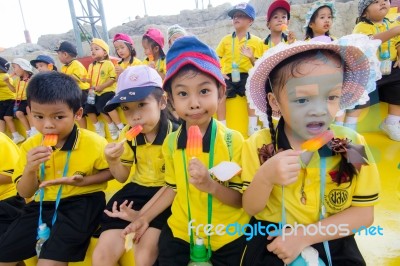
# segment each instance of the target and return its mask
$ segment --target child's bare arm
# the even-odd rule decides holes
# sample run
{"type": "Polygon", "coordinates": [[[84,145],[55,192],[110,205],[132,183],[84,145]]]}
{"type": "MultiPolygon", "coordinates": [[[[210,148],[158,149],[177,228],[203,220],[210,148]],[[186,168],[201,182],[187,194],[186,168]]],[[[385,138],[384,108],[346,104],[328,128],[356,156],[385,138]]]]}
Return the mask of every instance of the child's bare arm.
{"type": "Polygon", "coordinates": [[[112,179],[112,177],[111,172],[107,169],[108,170],[103,170],[93,175],[83,177],[82,175],[76,175],[69,177],[64,177],[52,180],[41,182],[39,187],[46,187],[56,185],[65,185],[76,186],[81,187],[86,186],[103,183],[108,181],[112,179]]]}
{"type": "Polygon", "coordinates": [[[120,158],[122,155],[124,151],[124,144],[120,142],[114,142],[116,143],[111,143],[107,144],[104,151],[105,155],[105,157],[109,165],[109,168],[111,172],[113,177],[117,180],[122,183],[124,183],[127,179],[129,177],[130,169],[128,166],[124,166],[121,162],[120,158]]]}
{"type": "Polygon", "coordinates": [[[282,185],[282,186],[290,184],[296,181],[301,168],[299,155],[300,155],[302,151],[287,150],[277,154],[261,165],[255,175],[253,180],[243,194],[243,207],[246,212],[251,215],[255,215],[264,209],[268,201],[269,197],[274,185],[282,185]]]}
{"type": "MultiPolygon", "coordinates": [[[[363,226],[368,227],[373,223],[374,209],[373,205],[366,207],[351,207],[341,212],[324,219],[317,223],[313,223],[319,228],[327,228],[327,226],[335,225],[340,230],[335,230],[336,234],[327,234],[325,230],[318,230],[317,234],[307,235],[302,227],[298,227],[297,234],[285,235],[284,241],[282,236],[276,237],[267,247],[267,249],[277,255],[278,257],[283,258],[283,262],[287,264],[291,263],[300,253],[305,247],[315,244],[344,237],[353,234],[353,230],[363,226]]],[[[273,237],[269,235],[268,239],[273,239],[273,237]]]]}
{"type": "Polygon", "coordinates": [[[106,88],[112,86],[115,81],[115,79],[108,79],[108,80],[103,83],[104,84],[98,85],[96,86],[95,89],[96,92],[100,92],[104,90],[106,88]]]}
{"type": "Polygon", "coordinates": [[[9,176],[1,175],[0,173],[0,185],[7,184],[11,184],[12,182],[12,178],[9,176]]]}
{"type": "Polygon", "coordinates": [[[37,190],[39,186],[38,175],[39,165],[50,159],[51,153],[51,148],[42,146],[40,146],[30,150],[27,154],[27,163],[24,169],[24,171],[17,184],[17,190],[20,196],[24,198],[28,198],[32,197],[37,190]]]}
{"type": "Polygon", "coordinates": [[[15,87],[14,87],[10,81],[10,79],[7,75],[7,77],[5,77],[3,81],[5,82],[7,86],[11,91],[15,93],[16,91],[15,87]]]}
{"type": "Polygon", "coordinates": [[[379,39],[383,42],[382,43],[387,41],[396,36],[400,35],[400,26],[396,26],[386,31],[378,33],[372,36],[375,39],[379,39]]]}

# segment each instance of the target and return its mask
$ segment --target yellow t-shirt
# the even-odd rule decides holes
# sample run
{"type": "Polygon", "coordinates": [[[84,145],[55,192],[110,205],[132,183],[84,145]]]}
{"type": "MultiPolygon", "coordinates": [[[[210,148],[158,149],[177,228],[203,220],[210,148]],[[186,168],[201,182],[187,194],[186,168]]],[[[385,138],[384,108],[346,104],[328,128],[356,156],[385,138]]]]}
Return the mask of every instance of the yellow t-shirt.
{"type": "Polygon", "coordinates": [[[234,62],[238,64],[239,72],[243,73],[247,73],[253,66],[249,58],[241,54],[240,48],[244,46],[250,47],[252,51],[255,58],[257,59],[261,57],[263,53],[263,41],[258,37],[252,34],[247,33],[246,37],[239,40],[236,36],[236,32],[225,36],[220,42],[216,50],[217,55],[221,60],[221,69],[222,73],[227,74],[232,73],[232,63],[234,62]]]}
{"type": "MultiPolygon", "coordinates": [[[[19,158],[19,154],[20,152],[18,146],[6,135],[0,132],[0,158],[1,156],[0,165],[0,175],[6,176],[10,177],[10,181],[12,181],[11,177],[12,177],[14,170],[16,164],[19,158]]],[[[0,200],[3,200],[13,196],[17,195],[15,184],[10,183],[8,184],[0,184],[0,200]]]]}
{"type": "Polygon", "coordinates": [[[18,77],[13,81],[13,85],[15,89],[15,98],[17,101],[26,100],[27,100],[26,92],[26,88],[28,84],[29,81],[25,81],[20,79],[20,77],[18,77]]]}
{"type": "Polygon", "coordinates": [[[82,78],[87,77],[87,71],[85,67],[78,60],[74,59],[68,64],[62,66],[60,72],[74,77],[77,81],[78,85],[81,90],[85,90],[89,89],[90,85],[90,84],[86,82],[81,82],[82,78]]]}
{"type": "Polygon", "coordinates": [[[134,57],[133,61],[130,65],[129,62],[123,62],[118,64],[121,68],[125,69],[130,66],[142,65],[142,61],[135,57],[134,57]]]}
{"type": "MultiPolygon", "coordinates": [[[[286,214],[287,224],[293,224],[296,222],[300,224],[310,224],[319,221],[320,193],[320,155],[326,157],[326,169],[325,204],[327,215],[328,216],[338,213],[352,206],[369,206],[377,204],[380,190],[380,183],[378,170],[371,153],[363,137],[357,133],[345,127],[331,125],[331,130],[333,131],[336,138],[347,138],[351,140],[353,144],[359,144],[364,145],[369,161],[369,165],[361,167],[359,174],[353,178],[351,184],[347,183],[343,183],[338,186],[337,183],[333,182],[331,176],[338,169],[341,155],[332,155],[331,150],[325,146],[313,154],[311,160],[307,166],[301,169],[298,179],[295,183],[286,186],[284,190],[286,214]],[[301,204],[301,188],[304,181],[304,191],[306,195],[306,205],[301,204]]],[[[243,145],[242,162],[243,165],[242,176],[244,184],[242,190],[246,190],[260,166],[258,155],[258,150],[262,145],[271,143],[271,138],[269,129],[263,129],[253,134],[243,145]]],[[[264,209],[259,213],[255,215],[256,219],[277,223],[282,221],[282,187],[275,184],[264,209]]],[[[291,148],[285,135],[279,133],[283,131],[283,126],[278,124],[278,135],[277,140],[279,148],[291,148]]]]}
{"type": "MultiPolygon", "coordinates": [[[[160,73],[166,74],[166,59],[167,58],[163,57],[154,62],[156,67],[155,69],[160,73]]],[[[148,58],[144,58],[146,59],[142,61],[143,66],[144,65],[148,65],[150,62],[148,58]]]]}
{"type": "MultiPolygon", "coordinates": [[[[171,229],[174,236],[190,243],[188,231],[188,225],[189,221],[188,214],[187,187],[186,189],[185,169],[182,151],[186,146],[187,138],[186,124],[185,123],[175,132],[168,135],[164,142],[162,149],[165,160],[165,178],[166,186],[171,188],[177,193],[171,207],[172,214],[168,220],[168,224],[171,229]]],[[[250,217],[245,213],[243,209],[238,209],[222,203],[213,196],[212,203],[212,224],[214,227],[210,232],[215,232],[215,227],[220,224],[225,225],[237,223],[244,225],[249,222],[250,217]]],[[[207,204],[208,194],[197,189],[193,185],[189,184],[189,200],[191,212],[191,219],[196,221],[191,226],[203,225],[207,224],[208,211],[207,204]]],[[[227,129],[222,123],[216,122],[217,126],[214,150],[214,166],[223,161],[230,161],[230,155],[225,137],[227,129]]],[[[232,161],[241,165],[241,153],[243,138],[239,132],[232,130],[231,146],[232,150],[232,161]]],[[[217,250],[223,246],[233,241],[240,236],[236,234],[231,236],[227,234],[220,235],[216,234],[211,236],[211,246],[213,250],[217,250]]],[[[203,138],[203,154],[198,158],[208,169],[209,154],[211,135],[211,122],[203,138]]],[[[228,181],[223,183],[225,186],[241,192],[242,186],[242,181],[240,176],[235,176],[228,181]]],[[[199,230],[199,234],[207,243],[207,237],[203,230],[199,230]]],[[[189,159],[186,158],[186,165],[189,159]]]]}
{"type": "MultiPolygon", "coordinates": [[[[277,45],[278,44],[276,44],[271,41],[271,34],[269,34],[265,40],[263,42],[263,50],[264,52],[273,47],[277,45]]],[[[289,43],[287,41],[287,35],[286,35],[282,33],[281,40],[281,42],[285,43],[289,43]]]]}
{"type": "Polygon", "coordinates": [[[10,100],[14,100],[15,98],[15,93],[10,90],[8,86],[5,82],[4,80],[7,76],[9,78],[9,82],[13,85],[13,81],[7,73],[0,73],[0,101],[10,100]]]}
{"type": "MultiPolygon", "coordinates": [[[[50,159],[45,162],[45,167],[44,180],[52,180],[62,178],[67,158],[68,151],[71,151],[68,168],[67,176],[70,177],[74,175],[90,176],[95,174],[102,170],[108,169],[108,164],[104,155],[104,151],[107,141],[95,133],[85,129],[80,129],[75,125],[62,148],[53,150],[50,159]]],[[[18,182],[22,175],[27,161],[27,153],[32,149],[38,146],[42,145],[43,135],[37,134],[24,142],[21,146],[21,155],[15,168],[13,176],[13,182],[18,182]]],[[[63,187],[61,198],[65,198],[73,196],[91,193],[105,190],[107,186],[107,182],[96,184],[82,187],[65,185],[63,187]]],[[[45,188],[44,201],[55,201],[60,186],[50,186],[45,188]]],[[[35,196],[34,200],[39,202],[39,196],[35,196]]],[[[40,169],[38,172],[38,179],[40,179],[40,169]]]]}
{"type": "MultiPolygon", "coordinates": [[[[108,80],[113,79],[111,80],[116,80],[116,74],[114,64],[109,60],[104,60],[102,61],[90,64],[89,67],[88,74],[89,72],[89,79],[91,79],[91,87],[95,87],[104,83],[108,80]]],[[[110,86],[105,88],[100,92],[96,92],[96,95],[101,95],[107,92],[110,92],[115,91],[116,87],[116,82],[115,82],[110,86]]]]}
{"type": "MultiPolygon", "coordinates": [[[[165,185],[165,162],[162,153],[162,145],[164,140],[169,133],[173,131],[173,126],[171,122],[167,121],[160,121],[160,126],[159,131],[153,143],[147,143],[143,134],[139,134],[132,142],[124,141],[124,152],[121,158],[122,164],[131,167],[129,177],[133,183],[148,187],[156,187],[165,185]]],[[[132,128],[128,125],[121,131],[119,141],[125,138],[125,133],[132,128]]]]}
{"type": "MultiPolygon", "coordinates": [[[[370,36],[372,36],[378,33],[387,31],[388,30],[396,26],[396,23],[394,23],[385,18],[383,23],[376,23],[370,24],[366,22],[361,22],[357,24],[353,30],[353,33],[364,34],[370,36]]],[[[397,47],[400,41],[400,36],[397,36],[381,44],[377,52],[377,56],[380,61],[384,60],[380,57],[380,50],[382,54],[388,51],[389,42],[390,44],[390,60],[393,61],[397,60],[397,51],[396,47],[397,47]]]]}

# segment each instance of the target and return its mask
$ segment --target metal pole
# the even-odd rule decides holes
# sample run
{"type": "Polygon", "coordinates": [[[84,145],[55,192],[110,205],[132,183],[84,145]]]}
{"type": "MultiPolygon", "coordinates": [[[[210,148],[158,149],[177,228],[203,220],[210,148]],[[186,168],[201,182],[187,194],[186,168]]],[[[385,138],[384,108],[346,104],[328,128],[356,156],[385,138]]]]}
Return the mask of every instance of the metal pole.
{"type": "Polygon", "coordinates": [[[70,12],[73,26],[76,43],[78,55],[81,56],[83,56],[83,52],[82,41],[80,33],[80,30],[77,22],[75,10],[73,0],[68,0],[69,4],[70,12]]]}
{"type": "Polygon", "coordinates": [[[98,0],[99,10],[99,12],[102,24],[102,38],[107,44],[109,39],[109,38],[107,29],[105,16],[104,9],[102,2],[102,0],[98,0]]]}
{"type": "Polygon", "coordinates": [[[148,16],[147,11],[146,5],[146,1],[144,0],[143,0],[144,8],[145,16],[148,16]]]}
{"type": "Polygon", "coordinates": [[[31,40],[29,32],[26,27],[26,25],[23,12],[22,8],[21,1],[19,0],[19,5],[22,18],[24,27],[24,34],[26,43],[31,43],[31,40]]]}
{"type": "Polygon", "coordinates": [[[91,0],[86,0],[87,4],[89,19],[91,27],[92,35],[95,38],[101,38],[98,35],[97,29],[96,29],[94,20],[93,15],[93,11],[92,7],[91,0]]]}

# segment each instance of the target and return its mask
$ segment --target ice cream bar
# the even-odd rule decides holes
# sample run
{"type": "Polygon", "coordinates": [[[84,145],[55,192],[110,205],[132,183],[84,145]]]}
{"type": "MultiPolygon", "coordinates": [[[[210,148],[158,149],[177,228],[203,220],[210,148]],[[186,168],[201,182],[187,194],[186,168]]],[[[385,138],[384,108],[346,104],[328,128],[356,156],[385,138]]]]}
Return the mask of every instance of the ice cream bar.
{"type": "Polygon", "coordinates": [[[186,147],[187,155],[190,158],[195,157],[199,157],[202,153],[202,135],[200,129],[197,125],[189,126],[187,138],[187,143],[186,147]]]}
{"type": "Polygon", "coordinates": [[[135,237],[135,233],[130,233],[125,236],[125,250],[128,251],[133,248],[133,238],[135,237]]]}
{"type": "Polygon", "coordinates": [[[154,56],[155,55],[151,54],[149,55],[148,56],[148,60],[150,61],[154,61],[154,56]]]}
{"type": "Polygon", "coordinates": [[[128,131],[126,132],[125,137],[128,141],[132,141],[143,129],[144,128],[140,125],[137,125],[133,127],[128,131]]]}
{"type": "Polygon", "coordinates": [[[285,33],[289,32],[288,31],[288,26],[286,24],[282,24],[281,27],[281,31],[285,33]]]}
{"type": "Polygon", "coordinates": [[[306,141],[301,145],[302,150],[306,150],[312,152],[314,152],[318,150],[323,146],[329,142],[334,136],[333,132],[330,130],[328,130],[318,135],[313,138],[306,141]]]}
{"type": "Polygon", "coordinates": [[[54,134],[46,134],[44,138],[42,144],[43,142],[43,145],[47,147],[51,147],[56,145],[58,140],[58,135],[54,134]]]}

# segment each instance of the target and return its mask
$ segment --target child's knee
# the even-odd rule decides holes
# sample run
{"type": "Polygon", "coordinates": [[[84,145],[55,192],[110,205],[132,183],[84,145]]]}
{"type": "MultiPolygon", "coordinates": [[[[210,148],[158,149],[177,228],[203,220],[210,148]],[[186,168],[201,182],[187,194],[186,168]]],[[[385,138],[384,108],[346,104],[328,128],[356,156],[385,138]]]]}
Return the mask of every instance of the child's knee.
{"type": "Polygon", "coordinates": [[[15,114],[18,119],[21,119],[25,117],[25,114],[21,111],[17,111],[16,114],[15,114]]]}

